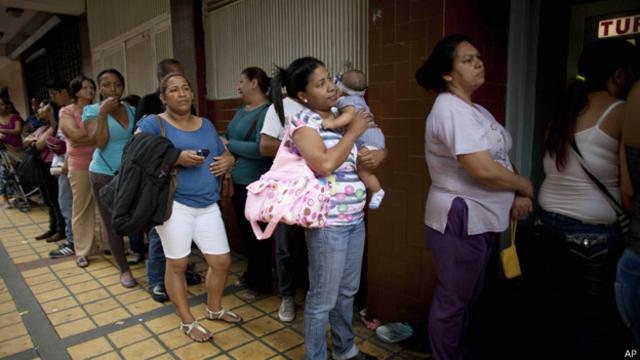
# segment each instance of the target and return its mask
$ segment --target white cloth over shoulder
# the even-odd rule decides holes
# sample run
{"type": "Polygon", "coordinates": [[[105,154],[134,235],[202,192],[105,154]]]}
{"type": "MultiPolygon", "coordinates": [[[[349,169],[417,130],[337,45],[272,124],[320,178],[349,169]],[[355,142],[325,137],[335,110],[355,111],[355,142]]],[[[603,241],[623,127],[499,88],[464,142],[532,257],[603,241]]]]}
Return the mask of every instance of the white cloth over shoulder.
{"type": "MultiPolygon", "coordinates": [[[[284,129],[275,110],[275,105],[272,104],[267,110],[264,121],[263,127],[260,132],[261,134],[265,134],[277,139],[282,140],[284,133],[284,129]]],[[[283,105],[285,118],[288,119],[303,110],[305,107],[298,102],[287,97],[283,99],[283,105]]]]}
{"type": "Polygon", "coordinates": [[[508,227],[510,209],[515,195],[513,191],[501,191],[492,189],[473,179],[457,160],[458,155],[489,151],[492,159],[512,172],[512,168],[508,155],[512,142],[511,137],[504,127],[484,108],[476,104],[471,105],[452,94],[445,92],[438,96],[426,121],[425,138],[425,155],[432,182],[429,192],[425,212],[425,224],[443,234],[446,228],[449,209],[454,198],[459,197],[464,199],[468,207],[468,235],[503,231],[508,227]]]}

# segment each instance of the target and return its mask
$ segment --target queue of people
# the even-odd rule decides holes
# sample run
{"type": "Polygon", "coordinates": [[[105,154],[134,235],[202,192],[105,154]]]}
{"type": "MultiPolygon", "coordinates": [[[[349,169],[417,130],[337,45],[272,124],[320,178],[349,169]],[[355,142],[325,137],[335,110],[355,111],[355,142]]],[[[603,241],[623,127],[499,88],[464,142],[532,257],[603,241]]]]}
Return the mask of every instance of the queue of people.
{"type": "MultiPolygon", "coordinates": [[[[35,239],[66,240],[51,256],[75,256],[78,267],[87,267],[104,239],[120,271],[120,284],[127,288],[138,286],[129,266],[146,259],[150,295],[157,301],[172,301],[181,322],[177,326],[195,342],[216,341],[211,332],[192,313],[187,300],[187,286],[200,280],[190,272],[189,257],[194,242],[206,260],[206,320],[242,323],[242,316],[225,308],[221,302],[231,262],[230,247],[219,203],[223,181],[232,180],[232,202],[247,257],[247,270],[235,285],[246,287],[245,301],[272,292],[272,246],[281,302],[277,317],[285,323],[295,320],[295,287],[307,289],[304,310],[305,359],[327,359],[328,353],[326,327],[330,324],[333,359],[375,359],[357,348],[353,326],[354,296],[358,293],[366,239],[365,208],[378,209],[386,193],[375,173],[387,154],[384,138],[366,102],[366,74],[352,69],[335,80],[323,62],[313,57],[300,57],[269,77],[263,69],[249,66],[240,73],[237,91],[243,103],[221,137],[213,122],[196,114],[192,86],[178,60],[168,58],[158,63],[158,91],[124,103],[125,78],[115,69],[102,70],[95,80],[80,75],[69,83],[48,84],[50,100],[40,101],[36,114],[22,129],[22,120],[8,110],[8,100],[0,98],[0,139],[18,159],[23,148],[32,148],[45,166],[57,169],[38,186],[51,217],[49,230],[35,239]],[[127,144],[139,136],[165,137],[175,149],[176,188],[167,202],[170,214],[163,223],[129,235],[129,248],[112,223],[112,212],[99,195],[122,166],[127,144]],[[303,160],[326,190],[330,205],[322,227],[304,229],[300,224],[278,224],[273,239],[258,240],[253,226],[245,217],[247,187],[268,171],[278,151],[286,151],[303,160]],[[93,103],[97,91],[101,101],[93,103]]],[[[586,357],[603,356],[633,336],[640,343],[637,270],[640,234],[636,122],[639,88],[637,65],[638,49],[624,41],[602,40],[586,46],[579,60],[578,73],[549,123],[544,144],[545,179],[536,200],[531,180],[519,175],[508,156],[514,142],[509,133],[486,108],[473,101],[474,94],[485,82],[485,65],[471,37],[453,34],[440,40],[416,74],[417,84],[438,94],[425,123],[425,156],[432,182],[426,202],[423,232],[436,269],[436,284],[428,317],[429,340],[435,359],[460,359],[470,356],[468,333],[471,306],[482,291],[488,260],[499,236],[514,220],[534,213],[534,202],[541,206],[536,212],[548,234],[549,269],[541,322],[553,325],[541,347],[577,353],[586,357]],[[630,236],[625,236],[620,218],[626,211],[632,214],[630,236]]]]}

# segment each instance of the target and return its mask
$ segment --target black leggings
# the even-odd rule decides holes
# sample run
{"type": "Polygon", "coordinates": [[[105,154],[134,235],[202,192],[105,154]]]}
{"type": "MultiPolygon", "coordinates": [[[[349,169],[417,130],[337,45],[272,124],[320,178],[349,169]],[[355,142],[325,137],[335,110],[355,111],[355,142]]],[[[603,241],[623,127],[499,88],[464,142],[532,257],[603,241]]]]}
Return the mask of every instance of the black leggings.
{"type": "Polygon", "coordinates": [[[271,291],[272,257],[272,238],[261,240],[257,240],[250,224],[244,215],[245,206],[247,194],[246,185],[242,185],[234,184],[234,193],[232,200],[239,228],[240,235],[244,242],[247,250],[247,269],[245,273],[245,278],[247,285],[250,289],[260,293],[268,293],[271,291]]]}
{"type": "Polygon", "coordinates": [[[89,171],[93,194],[97,202],[101,216],[106,228],[108,235],[108,242],[114,257],[122,273],[130,271],[125,254],[124,238],[116,234],[112,229],[111,216],[111,212],[104,205],[101,201],[99,195],[100,190],[113,178],[112,176],[91,172],[89,171]]]}
{"type": "Polygon", "coordinates": [[[66,226],[65,221],[60,209],[58,201],[58,179],[48,173],[45,177],[45,181],[44,185],[39,187],[44,202],[47,206],[49,211],[49,231],[64,235],[66,226]]]}

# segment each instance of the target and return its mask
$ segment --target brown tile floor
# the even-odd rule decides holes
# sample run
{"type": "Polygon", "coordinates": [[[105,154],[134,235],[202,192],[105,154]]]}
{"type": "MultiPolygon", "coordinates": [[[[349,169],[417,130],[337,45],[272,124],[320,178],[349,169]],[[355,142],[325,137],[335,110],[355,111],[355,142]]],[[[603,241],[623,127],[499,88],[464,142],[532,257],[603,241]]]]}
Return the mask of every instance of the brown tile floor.
{"type": "MultiPolygon", "coordinates": [[[[90,266],[84,269],[76,267],[72,258],[56,261],[48,260],[48,253],[57,245],[33,240],[34,236],[42,232],[47,224],[46,209],[36,207],[26,214],[13,209],[0,211],[0,242],[19,274],[17,278],[23,285],[36,308],[34,313],[42,314],[42,322],[25,327],[29,310],[18,308],[5,282],[0,276],[0,358],[32,359],[42,356],[40,346],[36,344],[29,329],[50,331],[41,341],[57,344],[73,359],[300,359],[303,353],[303,304],[299,303],[296,320],[290,324],[280,323],[276,313],[281,300],[276,296],[262,297],[248,303],[240,297],[243,291],[232,285],[246,266],[244,259],[235,256],[223,304],[243,316],[244,322],[239,325],[203,320],[203,324],[214,333],[213,343],[194,343],[177,329],[179,321],[170,304],[161,304],[152,300],[146,290],[145,268],[141,264],[133,267],[133,272],[141,285],[130,290],[119,286],[118,271],[110,258],[92,257],[90,266]]],[[[379,342],[375,336],[358,322],[354,324],[359,348],[380,358],[407,359],[424,358],[424,354],[411,353],[400,347],[379,342]]],[[[202,320],[204,316],[204,285],[189,286],[189,296],[193,313],[202,320]]],[[[201,257],[193,255],[197,271],[204,273],[206,266],[201,257]]]]}

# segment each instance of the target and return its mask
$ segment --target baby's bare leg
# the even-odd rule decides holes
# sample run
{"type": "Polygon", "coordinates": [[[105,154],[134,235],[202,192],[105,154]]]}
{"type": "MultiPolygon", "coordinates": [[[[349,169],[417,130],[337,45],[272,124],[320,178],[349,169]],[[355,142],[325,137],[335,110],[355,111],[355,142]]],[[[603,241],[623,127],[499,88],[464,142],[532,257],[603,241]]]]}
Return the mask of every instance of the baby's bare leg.
{"type": "Polygon", "coordinates": [[[367,189],[371,192],[376,192],[382,189],[379,181],[376,175],[369,171],[361,168],[359,169],[358,170],[358,174],[361,180],[365,185],[367,189]]]}

